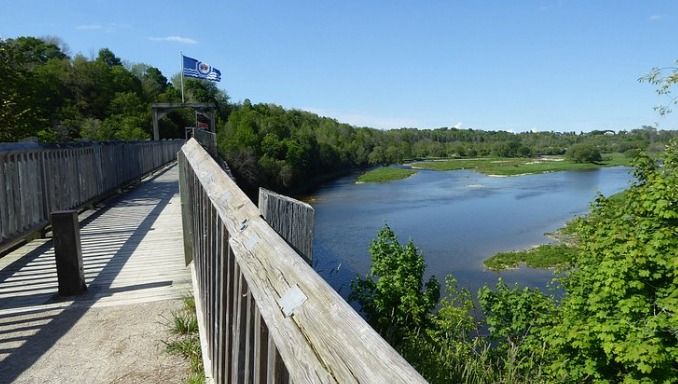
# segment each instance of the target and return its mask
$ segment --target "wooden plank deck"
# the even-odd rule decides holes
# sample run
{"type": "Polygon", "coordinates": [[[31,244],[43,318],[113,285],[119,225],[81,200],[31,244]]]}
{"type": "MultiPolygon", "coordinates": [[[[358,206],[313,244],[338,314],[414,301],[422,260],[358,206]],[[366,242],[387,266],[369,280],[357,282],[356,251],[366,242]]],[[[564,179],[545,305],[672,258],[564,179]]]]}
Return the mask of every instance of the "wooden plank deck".
{"type": "Polygon", "coordinates": [[[190,271],[184,264],[181,210],[178,192],[178,172],[176,166],[142,183],[138,188],[121,196],[111,205],[103,208],[81,222],[81,236],[84,268],[88,291],[84,295],[66,300],[56,297],[58,287],[53,247],[49,239],[35,240],[0,259],[0,383],[31,367],[21,360],[36,361],[41,357],[36,355],[47,351],[37,351],[29,345],[39,337],[44,344],[47,323],[57,322],[64,311],[69,310],[68,321],[60,335],[50,331],[47,338],[55,342],[71,330],[80,317],[93,308],[103,308],[127,306],[133,311],[143,307],[135,304],[155,302],[183,297],[191,294],[191,282],[190,271]],[[19,367],[7,378],[2,371],[12,364],[19,367]]]}

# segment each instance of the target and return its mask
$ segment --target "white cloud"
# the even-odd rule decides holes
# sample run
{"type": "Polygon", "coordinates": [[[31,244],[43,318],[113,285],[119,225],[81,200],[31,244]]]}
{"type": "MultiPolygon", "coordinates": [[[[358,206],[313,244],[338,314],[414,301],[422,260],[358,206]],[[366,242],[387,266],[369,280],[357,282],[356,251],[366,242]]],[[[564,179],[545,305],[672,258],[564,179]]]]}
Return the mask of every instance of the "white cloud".
{"type": "Polygon", "coordinates": [[[191,38],[179,36],[168,36],[164,37],[148,37],[149,40],[153,41],[164,42],[168,42],[184,44],[195,44],[199,43],[195,40],[191,38]]]}
{"type": "Polygon", "coordinates": [[[78,30],[103,30],[104,28],[104,26],[99,24],[89,24],[85,25],[80,25],[75,28],[78,30]]]}
{"type": "Polygon", "coordinates": [[[460,129],[461,129],[462,125],[462,122],[458,122],[454,124],[453,127],[453,128],[460,129]]]}
{"type": "Polygon", "coordinates": [[[132,26],[128,24],[110,23],[104,24],[84,24],[76,26],[76,30],[85,31],[100,31],[104,32],[109,33],[115,32],[120,29],[132,29],[132,26]]]}
{"type": "Polygon", "coordinates": [[[337,121],[359,127],[367,127],[385,130],[386,129],[392,129],[408,127],[422,127],[416,119],[397,117],[386,117],[360,113],[327,110],[309,107],[302,108],[302,110],[308,111],[319,115],[336,119],[337,121]]]}
{"type": "Polygon", "coordinates": [[[660,14],[656,14],[648,17],[648,20],[651,21],[658,21],[663,19],[667,16],[666,15],[660,14]]]}

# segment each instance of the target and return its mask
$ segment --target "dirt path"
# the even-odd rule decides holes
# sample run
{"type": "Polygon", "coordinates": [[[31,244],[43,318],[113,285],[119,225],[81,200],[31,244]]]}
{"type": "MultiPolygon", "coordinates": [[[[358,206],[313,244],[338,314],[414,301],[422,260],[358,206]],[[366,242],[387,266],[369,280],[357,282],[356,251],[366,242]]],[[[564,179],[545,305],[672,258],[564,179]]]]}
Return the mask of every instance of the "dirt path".
{"type": "MultiPolygon", "coordinates": [[[[187,363],[180,357],[166,353],[164,342],[171,335],[168,326],[172,312],[181,309],[182,300],[167,300],[149,303],[89,309],[83,316],[77,308],[61,309],[45,312],[32,313],[14,318],[13,327],[0,323],[3,339],[12,338],[13,334],[21,334],[33,328],[40,328],[50,332],[61,332],[63,327],[71,325],[74,316],[77,320],[67,333],[51,346],[36,343],[31,349],[44,351],[39,359],[17,377],[15,383],[156,383],[184,383],[188,373],[187,363]],[[52,317],[46,324],[45,317],[52,317]]],[[[17,372],[11,372],[14,367],[3,362],[0,377],[15,377],[17,372]]]]}

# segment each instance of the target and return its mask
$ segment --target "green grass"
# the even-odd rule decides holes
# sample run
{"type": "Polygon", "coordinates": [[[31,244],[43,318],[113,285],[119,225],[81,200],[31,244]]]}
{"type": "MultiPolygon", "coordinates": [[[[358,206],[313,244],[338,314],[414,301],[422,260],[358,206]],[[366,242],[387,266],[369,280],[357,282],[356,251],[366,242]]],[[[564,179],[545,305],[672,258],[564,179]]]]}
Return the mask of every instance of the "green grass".
{"type": "Polygon", "coordinates": [[[512,268],[516,268],[523,263],[529,267],[536,268],[546,268],[564,266],[574,259],[577,249],[571,246],[563,244],[546,244],[527,250],[522,251],[502,252],[498,253],[484,261],[485,266],[492,270],[499,270],[512,268]]]}
{"type": "Polygon", "coordinates": [[[198,332],[198,328],[197,317],[193,314],[186,311],[182,311],[174,314],[173,317],[173,332],[177,334],[183,335],[187,335],[194,334],[198,332]]]}
{"type": "Polygon", "coordinates": [[[626,166],[630,165],[630,159],[622,154],[619,153],[605,154],[601,163],[578,163],[561,158],[553,157],[547,157],[538,159],[524,158],[490,158],[468,159],[450,159],[442,161],[425,161],[412,163],[412,168],[418,168],[442,171],[465,169],[474,170],[485,174],[507,176],[562,171],[585,170],[593,170],[605,166],[626,166]]]}
{"type": "Polygon", "coordinates": [[[358,177],[357,181],[365,183],[371,182],[375,182],[379,183],[386,182],[403,179],[408,177],[417,172],[411,169],[407,169],[394,167],[380,167],[375,169],[374,169],[367,172],[358,177]]]}
{"type": "Polygon", "coordinates": [[[205,378],[199,334],[197,318],[195,307],[195,302],[193,296],[186,296],[183,301],[183,308],[172,314],[172,319],[168,325],[174,336],[166,342],[166,349],[169,353],[178,354],[184,357],[189,363],[191,370],[189,377],[187,379],[187,384],[201,384],[205,382],[205,378]]]}
{"type": "Polygon", "coordinates": [[[633,158],[621,153],[610,153],[601,155],[603,159],[602,163],[606,166],[631,166],[632,164],[633,158]]]}

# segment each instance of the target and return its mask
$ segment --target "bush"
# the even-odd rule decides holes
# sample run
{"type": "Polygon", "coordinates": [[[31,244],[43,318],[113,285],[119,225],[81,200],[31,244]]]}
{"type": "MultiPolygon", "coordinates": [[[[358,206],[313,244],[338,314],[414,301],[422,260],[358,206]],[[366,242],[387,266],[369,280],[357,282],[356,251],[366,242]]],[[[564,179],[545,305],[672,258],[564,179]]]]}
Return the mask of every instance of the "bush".
{"type": "Polygon", "coordinates": [[[602,161],[602,157],[600,152],[595,146],[588,144],[574,144],[566,153],[566,158],[575,162],[580,163],[594,163],[602,161]]]}
{"type": "Polygon", "coordinates": [[[393,230],[387,225],[379,231],[376,239],[372,242],[369,249],[372,259],[371,273],[363,278],[358,277],[351,284],[352,290],[348,300],[358,302],[369,324],[397,349],[407,334],[415,333],[426,326],[430,315],[440,297],[440,284],[433,275],[426,284],[422,283],[425,266],[423,256],[411,240],[405,245],[400,244],[393,230]]]}

